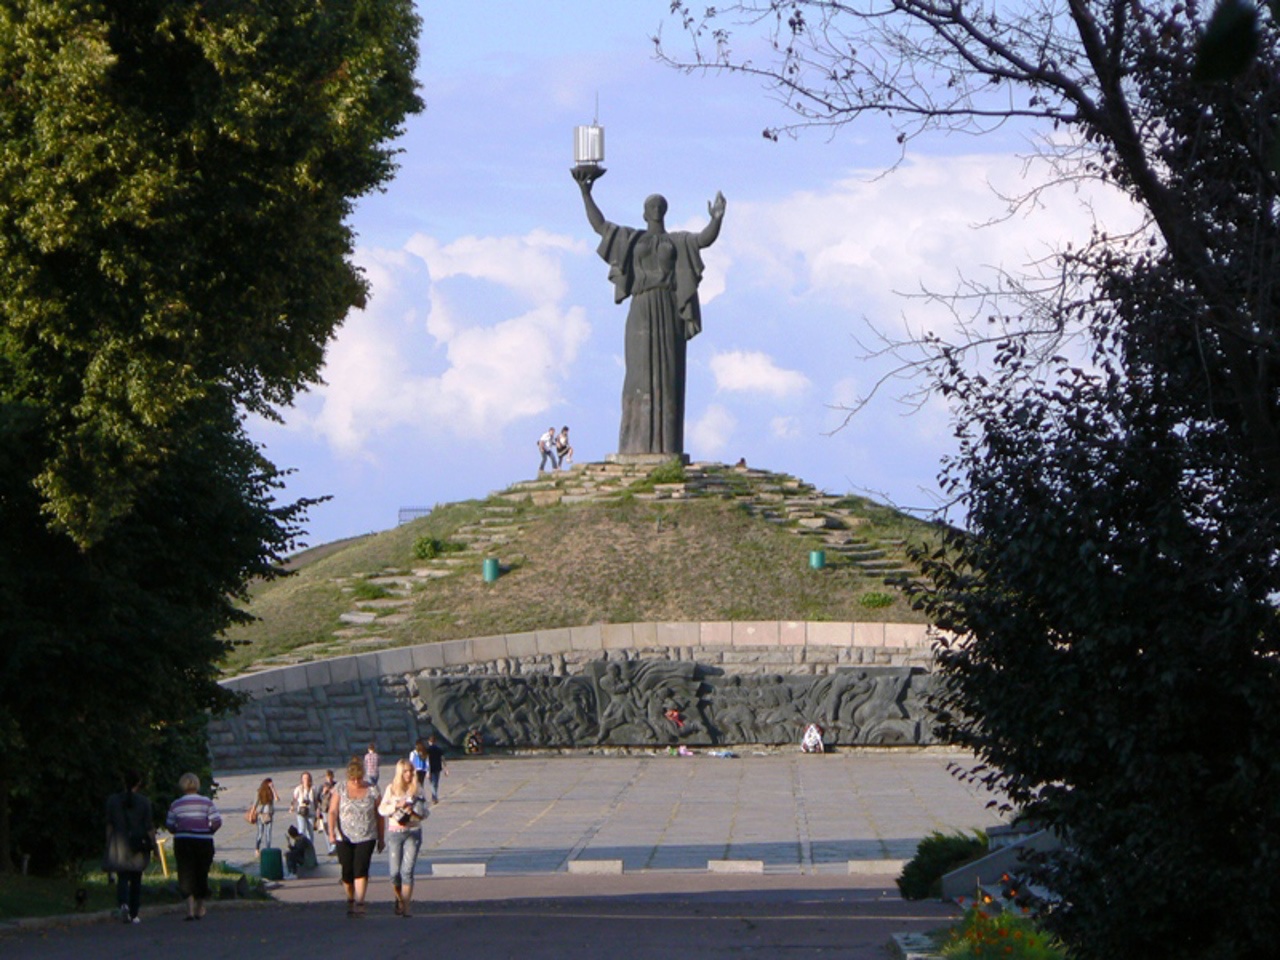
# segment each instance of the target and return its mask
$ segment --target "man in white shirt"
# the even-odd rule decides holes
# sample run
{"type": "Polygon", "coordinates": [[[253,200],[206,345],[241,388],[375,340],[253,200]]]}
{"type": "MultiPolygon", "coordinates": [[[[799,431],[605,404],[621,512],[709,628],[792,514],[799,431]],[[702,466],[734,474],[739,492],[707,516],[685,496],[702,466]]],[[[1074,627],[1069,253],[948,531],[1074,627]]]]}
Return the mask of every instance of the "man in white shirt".
{"type": "Polygon", "coordinates": [[[545,471],[548,459],[550,460],[552,471],[559,467],[555,451],[555,439],[556,435],[554,427],[549,427],[545,433],[538,439],[537,446],[541,454],[539,472],[545,471]]]}

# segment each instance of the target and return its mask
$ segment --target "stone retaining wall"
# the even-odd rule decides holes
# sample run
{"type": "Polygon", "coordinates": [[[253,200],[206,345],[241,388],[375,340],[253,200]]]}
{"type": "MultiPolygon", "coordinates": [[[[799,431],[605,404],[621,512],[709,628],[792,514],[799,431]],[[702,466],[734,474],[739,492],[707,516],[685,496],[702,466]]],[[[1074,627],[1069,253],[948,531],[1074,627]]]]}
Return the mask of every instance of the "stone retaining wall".
{"type": "Polygon", "coordinates": [[[864,666],[932,667],[931,645],[924,624],[768,621],[608,624],[474,638],[391,649],[277,668],[223,681],[226,687],[248,695],[248,701],[236,716],[215,719],[210,728],[210,745],[216,770],[310,766],[336,767],[352,756],[362,755],[371,740],[388,756],[404,755],[425,732],[412,701],[417,676],[550,674],[556,676],[578,675],[590,661],[651,659],[696,662],[730,675],[822,676],[841,668],[864,666]]]}

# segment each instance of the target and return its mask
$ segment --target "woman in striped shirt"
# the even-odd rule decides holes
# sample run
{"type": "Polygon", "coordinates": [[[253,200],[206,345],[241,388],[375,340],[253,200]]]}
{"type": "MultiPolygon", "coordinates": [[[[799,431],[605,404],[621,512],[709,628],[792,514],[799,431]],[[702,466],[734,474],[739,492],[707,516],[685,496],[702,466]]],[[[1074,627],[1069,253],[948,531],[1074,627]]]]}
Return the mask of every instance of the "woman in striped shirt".
{"type": "Polygon", "coordinates": [[[178,870],[179,889],[188,901],[188,921],[201,919],[206,913],[204,901],[209,898],[208,874],[212,864],[214,851],[213,835],[221,826],[222,820],[212,800],[199,794],[200,780],[196,774],[188,772],[181,776],[178,785],[183,794],[171,804],[166,817],[166,825],[174,839],[174,849],[178,870]]]}

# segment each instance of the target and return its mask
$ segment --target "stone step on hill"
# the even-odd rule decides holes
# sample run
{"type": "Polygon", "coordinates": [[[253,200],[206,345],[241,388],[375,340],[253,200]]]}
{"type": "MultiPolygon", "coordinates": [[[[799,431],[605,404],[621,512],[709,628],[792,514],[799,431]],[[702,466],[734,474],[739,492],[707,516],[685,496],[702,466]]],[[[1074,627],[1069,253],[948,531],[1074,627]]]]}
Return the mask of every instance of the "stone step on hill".
{"type": "Polygon", "coordinates": [[[572,465],[569,469],[538,473],[536,478],[511,484],[480,503],[481,517],[456,529],[448,539],[467,548],[461,552],[447,552],[416,562],[410,570],[390,569],[361,577],[335,578],[334,583],[351,596],[351,609],[341,615],[331,640],[309,644],[259,662],[262,668],[374,649],[391,641],[382,631],[406,620],[408,615],[397,611],[414,603],[414,595],[426,582],[455,575],[460,568],[474,567],[477,556],[499,556],[505,565],[523,562],[526,557],[509,549],[526,527],[520,518],[528,505],[536,508],[619,501],[627,497],[640,501],[679,502],[711,497],[735,501],[749,514],[808,541],[810,549],[825,551],[827,566],[850,564],[868,577],[890,582],[916,573],[906,556],[904,540],[879,536],[849,498],[828,494],[797,478],[767,470],[700,461],[683,466],[683,478],[670,482],[650,482],[655,469],[670,476],[669,468],[627,463],[592,462],[572,465]],[[386,595],[363,600],[357,592],[379,587],[386,595]]]}
{"type": "MultiPolygon", "coordinates": [[[[905,555],[905,542],[899,539],[866,539],[855,532],[868,521],[850,508],[839,506],[846,498],[823,493],[804,481],[759,469],[697,461],[684,467],[684,481],[654,484],[652,491],[630,493],[638,500],[680,500],[711,496],[738,499],[754,515],[804,536],[816,537],[814,548],[849,559],[866,572],[890,579],[915,573],[905,555]]],[[[496,495],[502,499],[540,506],[605,501],[627,495],[630,487],[647,476],[653,467],[609,462],[576,464],[566,471],[540,472],[536,480],[517,483],[496,495]]]]}

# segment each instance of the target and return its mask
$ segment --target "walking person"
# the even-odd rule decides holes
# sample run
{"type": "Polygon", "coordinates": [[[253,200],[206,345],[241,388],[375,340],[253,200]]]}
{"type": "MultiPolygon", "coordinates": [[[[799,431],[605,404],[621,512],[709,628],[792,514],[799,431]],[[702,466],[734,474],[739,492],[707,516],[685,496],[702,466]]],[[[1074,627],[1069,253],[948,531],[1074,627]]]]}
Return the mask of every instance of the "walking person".
{"type": "Polygon", "coordinates": [[[156,848],[155,831],[149,799],[141,793],[142,777],[136,770],[128,770],[123,777],[123,791],[109,796],[106,803],[106,849],[103,865],[105,872],[117,874],[117,900],[120,919],[126,923],[139,923],[139,916],[142,875],[149,865],[152,852],[156,848]]]}
{"type": "Polygon", "coordinates": [[[317,826],[325,836],[327,847],[326,853],[331,856],[335,852],[328,828],[329,819],[328,813],[333,793],[337,785],[335,779],[334,771],[330,769],[325,771],[325,780],[318,786],[317,826]]]}
{"type": "Polygon", "coordinates": [[[448,775],[444,760],[444,750],[438,745],[436,736],[433,734],[429,736],[426,752],[431,790],[432,804],[439,804],[439,783],[441,774],[448,775]]]}
{"type": "Polygon", "coordinates": [[[300,783],[293,789],[290,810],[296,817],[296,826],[299,834],[307,839],[310,843],[314,844],[314,828],[316,824],[320,801],[319,790],[314,786],[310,772],[303,772],[300,778],[300,783]]]}
{"type": "Polygon", "coordinates": [[[364,779],[371,785],[377,787],[380,775],[380,756],[374,743],[370,742],[363,760],[364,779]]]}
{"type": "Polygon", "coordinates": [[[555,448],[556,433],[554,427],[549,427],[545,433],[541,435],[537,443],[537,447],[541,454],[539,472],[545,471],[548,459],[550,461],[551,469],[555,470],[558,466],[555,448]]]}
{"type": "Polygon", "coordinates": [[[428,771],[427,747],[425,742],[420,739],[415,742],[415,746],[408,759],[413,768],[418,785],[422,786],[425,782],[428,771]]]}
{"type": "Polygon", "coordinates": [[[384,849],[385,823],[378,811],[379,799],[377,791],[364,777],[365,767],[360,758],[354,757],[348,763],[345,782],[339,783],[333,791],[327,820],[330,841],[336,847],[341,870],[341,881],[347,896],[347,913],[349,917],[364,917],[370,864],[375,846],[379,853],[384,849]]]}
{"type": "Polygon", "coordinates": [[[414,872],[422,840],[421,822],[428,816],[422,785],[417,778],[412,764],[405,760],[399,760],[391,783],[387,786],[378,809],[379,814],[386,819],[386,838],[389,872],[395,896],[395,912],[397,916],[409,918],[414,882],[414,872]]]}
{"type": "Polygon", "coordinates": [[[214,835],[222,824],[222,819],[212,800],[199,794],[200,780],[196,774],[188,772],[181,776],[178,785],[183,794],[170,805],[166,817],[166,825],[174,840],[174,851],[177,864],[179,891],[188,899],[187,921],[202,920],[206,912],[204,901],[209,898],[208,874],[213,861],[214,847],[214,835]]]}
{"type": "Polygon", "coordinates": [[[272,827],[275,803],[279,802],[280,798],[274,787],[272,778],[266,778],[261,783],[257,791],[254,802],[256,813],[255,821],[257,830],[255,842],[255,856],[260,857],[262,849],[272,846],[272,827]]]}

